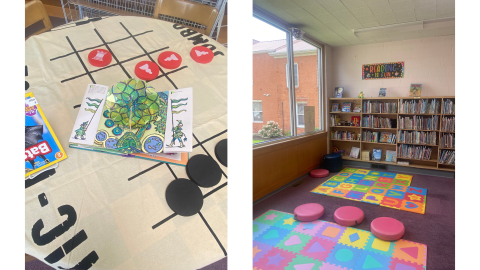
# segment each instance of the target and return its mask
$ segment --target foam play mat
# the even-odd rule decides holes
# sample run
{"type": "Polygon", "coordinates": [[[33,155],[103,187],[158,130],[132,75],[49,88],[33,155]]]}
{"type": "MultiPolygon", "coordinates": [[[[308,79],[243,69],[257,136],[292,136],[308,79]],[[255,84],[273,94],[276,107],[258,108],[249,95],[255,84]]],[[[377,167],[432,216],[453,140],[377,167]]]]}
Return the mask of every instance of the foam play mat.
{"type": "Polygon", "coordinates": [[[310,192],[325,195],[364,202],[416,213],[425,214],[425,207],[426,203],[427,189],[414,187],[409,186],[413,176],[409,175],[349,168],[344,168],[342,171],[315,188],[310,192]]]}
{"type": "Polygon", "coordinates": [[[273,210],[269,210],[253,221],[253,270],[271,270],[275,269],[296,270],[384,270],[425,270],[427,259],[427,245],[408,241],[401,239],[393,242],[385,241],[375,237],[371,232],[353,228],[341,226],[337,224],[318,220],[310,222],[300,222],[295,220],[293,214],[273,210]]]}

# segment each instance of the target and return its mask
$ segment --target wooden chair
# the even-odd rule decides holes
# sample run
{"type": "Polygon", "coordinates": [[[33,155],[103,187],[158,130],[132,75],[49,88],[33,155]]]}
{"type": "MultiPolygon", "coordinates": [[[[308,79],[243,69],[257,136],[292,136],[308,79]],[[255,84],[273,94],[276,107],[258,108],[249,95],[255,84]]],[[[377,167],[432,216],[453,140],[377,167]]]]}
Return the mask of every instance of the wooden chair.
{"type": "Polygon", "coordinates": [[[39,21],[42,20],[45,27],[31,35],[26,38],[27,39],[33,35],[36,35],[44,32],[49,30],[53,28],[52,24],[44,7],[41,1],[39,0],[34,0],[25,4],[25,28],[26,28],[39,21]]]}
{"type": "Polygon", "coordinates": [[[199,32],[206,35],[209,35],[214,25],[216,19],[218,15],[218,11],[216,8],[202,4],[197,3],[183,0],[157,0],[154,14],[154,18],[158,19],[160,14],[174,17],[179,18],[197,23],[206,26],[206,29],[197,28],[190,25],[183,25],[189,28],[199,32]]]}

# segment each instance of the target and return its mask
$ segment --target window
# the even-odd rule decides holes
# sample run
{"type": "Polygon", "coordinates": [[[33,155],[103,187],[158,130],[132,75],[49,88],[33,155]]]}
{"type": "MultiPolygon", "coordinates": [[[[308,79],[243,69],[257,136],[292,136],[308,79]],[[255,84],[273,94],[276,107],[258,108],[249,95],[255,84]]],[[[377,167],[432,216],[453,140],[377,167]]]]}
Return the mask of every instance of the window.
{"type": "Polygon", "coordinates": [[[305,127],[304,109],[305,106],[307,106],[307,103],[296,103],[297,121],[297,127],[301,127],[301,128],[305,127]]]}
{"type": "Polygon", "coordinates": [[[253,101],[253,122],[259,122],[263,123],[263,116],[262,105],[262,101],[253,101]]]}
{"type": "MultiPolygon", "coordinates": [[[[298,69],[298,65],[296,62],[294,65],[294,72],[295,82],[295,86],[296,88],[299,87],[299,80],[298,69]]],[[[289,83],[288,68],[287,64],[285,65],[286,69],[287,86],[288,88],[289,83]]]]}

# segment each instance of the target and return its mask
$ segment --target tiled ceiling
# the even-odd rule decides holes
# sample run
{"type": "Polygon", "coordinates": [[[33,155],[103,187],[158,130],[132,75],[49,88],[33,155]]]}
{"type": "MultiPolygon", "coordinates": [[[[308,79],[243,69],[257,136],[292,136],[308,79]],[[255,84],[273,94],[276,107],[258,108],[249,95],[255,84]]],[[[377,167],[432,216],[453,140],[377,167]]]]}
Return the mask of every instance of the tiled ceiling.
{"type": "Polygon", "coordinates": [[[455,35],[455,26],[425,29],[400,33],[392,33],[358,38],[354,33],[354,29],[359,29],[391,25],[405,23],[455,17],[455,0],[450,0],[253,0],[254,4],[290,24],[301,29],[319,41],[335,47],[387,42],[392,41],[439,36],[455,35]]]}

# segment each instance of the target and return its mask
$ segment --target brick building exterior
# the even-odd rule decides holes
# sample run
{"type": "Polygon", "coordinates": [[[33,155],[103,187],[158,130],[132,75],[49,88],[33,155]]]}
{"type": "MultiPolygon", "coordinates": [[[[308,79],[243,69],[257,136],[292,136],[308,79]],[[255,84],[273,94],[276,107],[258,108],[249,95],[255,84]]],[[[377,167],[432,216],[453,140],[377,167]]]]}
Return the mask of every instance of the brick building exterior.
{"type": "MultiPolygon", "coordinates": [[[[259,42],[254,40],[253,45],[253,102],[261,103],[262,111],[262,121],[253,121],[253,133],[258,133],[261,128],[269,121],[275,121],[289,136],[290,128],[289,95],[287,86],[286,71],[287,56],[286,51],[286,40],[259,42]]],[[[319,127],[319,106],[318,85],[319,83],[317,65],[318,60],[316,48],[302,41],[294,40],[294,62],[297,66],[298,70],[298,87],[295,88],[297,106],[315,106],[316,127],[319,127]]],[[[297,134],[304,133],[304,128],[298,125],[299,120],[297,117],[297,134]]]]}

